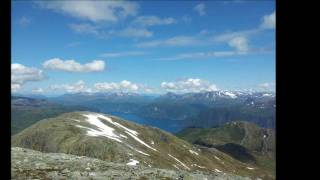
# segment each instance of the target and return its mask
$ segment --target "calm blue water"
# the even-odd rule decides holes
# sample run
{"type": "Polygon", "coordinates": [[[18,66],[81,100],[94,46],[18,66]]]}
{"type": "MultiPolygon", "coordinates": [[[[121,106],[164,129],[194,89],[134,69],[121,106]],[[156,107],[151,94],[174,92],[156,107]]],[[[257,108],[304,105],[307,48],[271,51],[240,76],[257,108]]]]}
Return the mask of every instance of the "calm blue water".
{"type": "Polygon", "coordinates": [[[108,114],[112,115],[117,116],[126,120],[134,122],[139,124],[151,126],[156,127],[169,132],[174,133],[175,133],[183,129],[187,126],[183,121],[172,120],[164,119],[145,119],[141,117],[137,116],[133,114],[122,113],[116,112],[108,112],[108,114]]]}

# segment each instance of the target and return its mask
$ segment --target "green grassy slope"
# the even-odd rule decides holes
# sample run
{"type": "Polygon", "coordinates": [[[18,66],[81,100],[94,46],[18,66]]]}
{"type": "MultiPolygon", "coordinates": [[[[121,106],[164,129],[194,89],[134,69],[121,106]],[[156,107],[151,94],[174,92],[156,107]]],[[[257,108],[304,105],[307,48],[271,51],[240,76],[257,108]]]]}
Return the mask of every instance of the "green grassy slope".
{"type": "Polygon", "coordinates": [[[108,127],[113,129],[113,133],[119,137],[120,142],[102,135],[96,136],[88,136],[88,127],[96,131],[102,131],[98,127],[92,124],[88,123],[88,119],[84,115],[90,114],[97,115],[96,113],[86,112],[74,112],[72,113],[66,113],[57,117],[42,120],[12,137],[12,146],[28,148],[44,152],[57,152],[97,158],[107,161],[121,163],[127,162],[131,159],[138,160],[142,165],[160,168],[193,171],[197,170],[209,172],[218,171],[256,178],[261,177],[265,179],[275,179],[270,173],[253,165],[254,170],[248,168],[248,164],[243,163],[220,151],[205,148],[201,149],[171,134],[156,128],[139,125],[113,116],[107,116],[112,119],[112,123],[105,119],[106,116],[99,116],[98,120],[108,127]],[[137,135],[133,137],[130,131],[136,131],[137,135]],[[142,141],[150,147],[148,147],[140,142],[142,141]]]}
{"type": "Polygon", "coordinates": [[[243,162],[254,164],[264,169],[273,174],[275,174],[275,134],[274,130],[261,128],[256,125],[255,124],[243,121],[239,121],[235,122],[227,123],[225,126],[217,128],[187,128],[177,134],[177,136],[188,141],[188,142],[208,147],[213,147],[218,149],[243,162]]]}

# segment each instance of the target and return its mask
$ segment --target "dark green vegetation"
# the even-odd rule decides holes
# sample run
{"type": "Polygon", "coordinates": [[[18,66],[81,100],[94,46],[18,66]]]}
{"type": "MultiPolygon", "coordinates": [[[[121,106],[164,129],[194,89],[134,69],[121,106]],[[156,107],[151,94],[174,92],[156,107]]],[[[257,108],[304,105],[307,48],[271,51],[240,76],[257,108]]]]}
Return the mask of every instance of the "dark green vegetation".
{"type": "Polygon", "coordinates": [[[12,96],[11,99],[11,134],[15,134],[37,122],[43,119],[47,118],[54,117],[63,113],[75,111],[80,110],[91,110],[94,108],[90,108],[81,106],[67,106],[55,103],[51,103],[44,99],[39,99],[23,97],[12,96]]]}
{"type": "Polygon", "coordinates": [[[256,125],[252,123],[241,121],[236,122],[231,122],[222,127],[216,128],[187,128],[177,134],[177,136],[190,142],[202,146],[210,148],[215,148],[231,156],[236,159],[245,163],[253,164],[264,169],[265,169],[271,173],[275,173],[275,134],[274,130],[270,129],[261,128],[256,125]]]}
{"type": "MultiPolygon", "coordinates": [[[[12,137],[12,146],[27,148],[45,152],[64,153],[95,158],[110,162],[119,163],[128,163],[132,159],[137,160],[141,166],[169,169],[183,170],[191,172],[197,170],[205,172],[216,172],[221,173],[234,174],[246,177],[268,179],[274,179],[274,175],[264,168],[252,163],[244,163],[227,154],[217,148],[210,148],[191,144],[171,134],[156,128],[139,125],[113,116],[109,116],[88,112],[75,112],[71,113],[66,113],[54,118],[51,118],[40,121],[12,137]]],[[[240,141],[235,136],[239,132],[234,132],[228,138],[240,141]]],[[[248,141],[246,144],[251,145],[248,141]]]]}

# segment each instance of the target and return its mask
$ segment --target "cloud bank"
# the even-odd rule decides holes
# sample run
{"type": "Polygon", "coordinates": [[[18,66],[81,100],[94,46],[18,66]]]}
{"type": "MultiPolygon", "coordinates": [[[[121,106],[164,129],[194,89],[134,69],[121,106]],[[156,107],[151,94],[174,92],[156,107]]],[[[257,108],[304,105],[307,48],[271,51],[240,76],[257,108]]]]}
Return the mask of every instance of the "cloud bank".
{"type": "Polygon", "coordinates": [[[71,72],[77,72],[81,73],[92,72],[96,72],[103,71],[105,67],[105,65],[104,61],[100,60],[93,60],[92,62],[84,64],[81,64],[77,62],[74,60],[63,60],[59,58],[55,58],[48,60],[43,63],[43,66],[45,69],[56,70],[71,72]]]}
{"type": "Polygon", "coordinates": [[[199,3],[201,4],[197,4],[194,8],[195,11],[201,16],[205,15],[206,13],[205,9],[206,7],[204,3],[199,3]]]}
{"type": "Polygon", "coordinates": [[[188,79],[176,81],[174,82],[162,82],[161,84],[161,88],[165,89],[163,90],[178,92],[193,92],[210,91],[214,91],[218,90],[216,85],[207,81],[196,78],[188,78],[188,79]]]}
{"type": "Polygon", "coordinates": [[[265,15],[263,18],[263,21],[260,27],[264,29],[274,29],[276,26],[276,18],[275,11],[269,15],[265,15]]]}
{"type": "Polygon", "coordinates": [[[124,1],[43,1],[39,2],[36,2],[41,8],[53,10],[53,11],[79,19],[84,20],[88,20],[94,22],[101,22],[105,21],[110,22],[115,22],[121,19],[125,18],[129,16],[135,16],[137,13],[139,8],[138,4],[134,2],[124,1]]]}
{"type": "Polygon", "coordinates": [[[18,91],[25,83],[35,81],[39,81],[44,79],[44,75],[42,70],[36,69],[38,68],[27,67],[21,64],[15,63],[13,64],[11,64],[11,90],[14,92],[18,91]]]}

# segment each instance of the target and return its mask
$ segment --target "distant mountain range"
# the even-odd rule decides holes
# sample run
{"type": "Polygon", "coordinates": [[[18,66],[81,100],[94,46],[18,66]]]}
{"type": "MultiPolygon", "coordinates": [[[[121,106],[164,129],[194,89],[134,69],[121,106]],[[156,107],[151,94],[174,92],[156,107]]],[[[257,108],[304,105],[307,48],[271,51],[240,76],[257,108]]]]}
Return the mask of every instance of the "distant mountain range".
{"type": "Polygon", "coordinates": [[[157,98],[151,103],[141,107],[136,113],[142,117],[159,119],[164,118],[176,120],[183,120],[187,124],[202,127],[221,126],[227,122],[243,120],[253,122],[263,127],[274,128],[275,126],[275,95],[271,93],[267,93],[255,92],[257,93],[239,92],[218,91],[214,92],[178,94],[168,93],[157,98]]]}
{"type": "MultiPolygon", "coordinates": [[[[157,128],[144,126],[109,115],[85,111],[78,111],[80,112],[65,113],[56,117],[42,120],[27,128],[12,137],[12,147],[19,147],[31,149],[47,153],[63,153],[94,158],[109,162],[125,164],[128,166],[140,166],[152,168],[169,169],[179,171],[181,170],[191,172],[199,171],[209,173],[219,173],[234,174],[245,177],[266,179],[275,179],[274,175],[268,169],[253,163],[242,162],[238,160],[225,150],[217,148],[213,148],[200,145],[192,144],[157,128]]],[[[261,136],[254,138],[257,134],[247,135],[247,133],[242,134],[237,139],[232,138],[224,142],[232,142],[236,144],[239,141],[243,141],[249,147],[259,142],[253,141],[258,138],[264,138],[264,135],[269,135],[264,132],[261,136]]],[[[234,125],[241,127],[235,129],[245,129],[251,125],[234,125]]],[[[233,131],[226,131],[227,134],[233,131]]],[[[203,136],[197,135],[194,138],[203,136]]],[[[49,157],[48,156],[39,154],[39,155],[49,157]]]]}
{"type": "MultiPolygon", "coordinates": [[[[28,124],[22,125],[24,128],[31,124],[29,122],[33,123],[43,118],[56,116],[61,112],[69,112],[73,110],[87,110],[112,114],[132,114],[141,118],[146,119],[170,122],[171,121],[180,121],[182,126],[212,127],[221,126],[228,122],[243,120],[255,123],[262,127],[271,128],[275,128],[275,94],[268,92],[251,92],[229,91],[214,91],[212,92],[190,93],[181,94],[169,93],[158,96],[152,96],[133,93],[84,93],[66,94],[56,97],[49,97],[45,98],[41,97],[19,97],[13,96],[12,112],[24,109],[23,113],[14,113],[13,119],[18,119],[17,122],[26,117],[28,124]],[[40,111],[39,106],[44,109],[41,116],[37,117],[40,111]]],[[[16,126],[21,123],[13,123],[13,133],[17,132],[22,129],[16,126]]]]}

